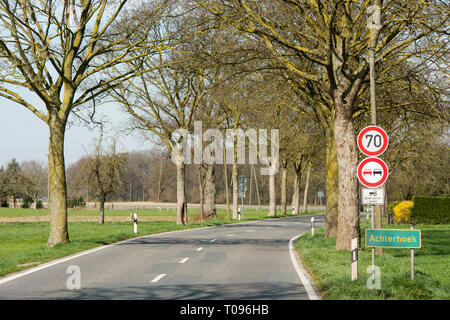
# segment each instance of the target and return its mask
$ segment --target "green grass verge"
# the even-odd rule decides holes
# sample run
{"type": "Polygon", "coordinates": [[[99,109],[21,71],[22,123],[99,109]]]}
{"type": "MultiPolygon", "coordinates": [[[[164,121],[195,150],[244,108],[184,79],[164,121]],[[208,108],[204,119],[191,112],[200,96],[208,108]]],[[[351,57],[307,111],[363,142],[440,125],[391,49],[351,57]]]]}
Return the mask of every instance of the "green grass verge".
{"type": "MultiPolygon", "coordinates": [[[[422,230],[422,248],[415,250],[415,280],[411,280],[411,256],[410,249],[401,249],[385,248],[382,256],[375,255],[375,265],[381,268],[381,289],[368,289],[367,280],[370,276],[370,269],[368,274],[366,269],[371,266],[371,248],[365,248],[365,229],[369,227],[368,223],[362,218],[361,223],[362,244],[363,250],[359,251],[358,270],[358,279],[351,282],[351,259],[350,252],[335,251],[336,239],[324,239],[324,228],[319,228],[315,233],[315,238],[308,233],[299,238],[296,244],[297,252],[319,288],[324,299],[337,300],[373,300],[384,299],[407,300],[450,300],[450,278],[448,274],[450,267],[450,225],[417,225],[415,229],[422,230]]],[[[382,228],[410,229],[408,225],[386,225],[382,228]]]]}
{"type": "MultiPolygon", "coordinates": [[[[131,221],[129,222],[105,222],[102,226],[95,222],[69,222],[68,226],[69,230],[70,243],[47,248],[46,244],[49,234],[49,222],[18,222],[0,223],[0,277],[10,273],[22,270],[32,266],[92,248],[135,237],[131,221]]],[[[170,231],[255,220],[268,219],[266,210],[245,209],[244,214],[244,219],[240,221],[236,220],[227,221],[226,210],[218,209],[218,218],[206,221],[202,223],[198,222],[199,209],[191,209],[188,215],[190,223],[186,226],[178,225],[173,221],[163,221],[139,222],[138,226],[139,236],[170,231]]],[[[132,211],[138,212],[138,216],[148,216],[177,215],[173,210],[167,212],[153,209],[143,210],[133,210],[106,210],[105,215],[125,216],[129,217],[132,211]]],[[[0,208],[0,217],[24,217],[36,215],[33,209],[0,208]]],[[[94,210],[69,210],[69,215],[97,216],[98,212],[94,210]]],[[[39,210],[39,215],[48,215],[48,210],[39,210]]]]}
{"type": "MultiPolygon", "coordinates": [[[[109,210],[105,210],[105,216],[125,216],[130,217],[131,212],[136,212],[140,216],[169,216],[176,217],[176,210],[174,207],[167,210],[163,208],[162,210],[151,208],[153,209],[129,209],[109,210]]],[[[25,209],[21,208],[0,208],[0,217],[24,217],[47,216],[50,214],[48,209],[40,209],[36,210],[28,208],[25,209]]],[[[267,218],[267,210],[248,209],[244,208],[244,219],[260,219],[267,218]]],[[[98,209],[68,209],[68,216],[98,216],[98,209]]],[[[188,217],[192,217],[196,220],[199,215],[199,208],[188,208],[188,217]]],[[[227,219],[226,209],[218,209],[216,214],[222,219],[227,219]]],[[[312,210],[308,210],[308,214],[323,213],[323,210],[312,210]]],[[[281,216],[281,211],[277,209],[277,217],[281,216]]],[[[288,216],[291,216],[289,209],[288,211],[288,216]]]]}

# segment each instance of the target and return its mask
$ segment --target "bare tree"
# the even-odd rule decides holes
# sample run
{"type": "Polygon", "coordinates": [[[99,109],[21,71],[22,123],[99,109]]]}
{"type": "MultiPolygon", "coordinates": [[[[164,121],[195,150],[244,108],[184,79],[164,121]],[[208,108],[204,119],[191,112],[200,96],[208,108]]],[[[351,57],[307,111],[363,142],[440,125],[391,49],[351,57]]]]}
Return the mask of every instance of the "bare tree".
{"type": "Polygon", "coordinates": [[[47,194],[48,190],[48,169],[43,165],[36,161],[32,160],[30,161],[26,161],[21,163],[21,180],[20,188],[23,194],[27,196],[33,200],[34,209],[37,209],[38,202],[40,198],[47,194]]]}
{"type": "Polygon", "coordinates": [[[166,1],[157,2],[150,6],[143,2],[138,5],[139,16],[132,16],[133,10],[126,11],[127,0],[118,1],[97,0],[63,1],[49,0],[41,1],[17,1],[1,0],[0,5],[0,96],[26,107],[49,127],[49,153],[48,160],[49,182],[49,204],[51,213],[50,232],[47,246],[69,242],[67,223],[67,193],[64,154],[64,138],[69,116],[78,108],[102,95],[111,88],[118,85],[141,69],[137,64],[130,68],[120,68],[125,63],[161,49],[163,41],[153,41],[148,35],[148,30],[156,26],[150,22],[157,20],[166,1]],[[123,71],[113,77],[106,77],[104,71],[114,67],[123,71]],[[35,94],[30,98],[24,94],[23,88],[35,94]]]}
{"type": "Polygon", "coordinates": [[[109,195],[119,192],[123,185],[123,177],[122,172],[126,165],[125,158],[125,154],[117,153],[116,148],[116,141],[114,138],[107,150],[106,151],[103,145],[103,135],[101,134],[97,141],[94,144],[94,148],[91,155],[87,156],[80,173],[79,174],[77,183],[79,187],[84,188],[89,185],[93,191],[92,195],[98,199],[99,203],[99,224],[104,224],[104,215],[105,203],[109,195]]]}
{"type": "MultiPolygon", "coordinates": [[[[377,56],[377,65],[386,64],[395,65],[394,61],[425,59],[421,61],[442,60],[442,51],[448,51],[447,42],[441,38],[446,32],[446,22],[448,18],[448,11],[445,4],[439,1],[414,2],[403,0],[384,2],[380,0],[374,1],[382,20],[372,24],[368,23],[370,1],[361,2],[339,1],[242,1],[235,0],[225,3],[218,1],[198,2],[218,18],[227,23],[259,40],[285,69],[284,76],[297,88],[297,92],[312,109],[313,115],[328,131],[328,137],[335,140],[339,179],[338,223],[336,250],[350,250],[350,239],[359,238],[358,185],[355,174],[358,157],[355,135],[354,119],[358,99],[368,91],[370,63],[367,56],[370,50],[377,56]]],[[[329,156],[332,160],[334,152],[330,144],[329,156]]]]}

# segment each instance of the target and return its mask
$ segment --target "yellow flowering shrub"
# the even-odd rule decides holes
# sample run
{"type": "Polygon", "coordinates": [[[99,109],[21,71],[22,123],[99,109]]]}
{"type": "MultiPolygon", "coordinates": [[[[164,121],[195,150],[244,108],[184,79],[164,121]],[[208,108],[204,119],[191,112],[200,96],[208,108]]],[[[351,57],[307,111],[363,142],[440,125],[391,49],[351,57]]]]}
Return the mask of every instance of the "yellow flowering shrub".
{"type": "Polygon", "coordinates": [[[408,223],[410,219],[411,213],[411,209],[413,206],[413,202],[411,201],[403,201],[393,208],[394,222],[397,223],[408,223]]]}

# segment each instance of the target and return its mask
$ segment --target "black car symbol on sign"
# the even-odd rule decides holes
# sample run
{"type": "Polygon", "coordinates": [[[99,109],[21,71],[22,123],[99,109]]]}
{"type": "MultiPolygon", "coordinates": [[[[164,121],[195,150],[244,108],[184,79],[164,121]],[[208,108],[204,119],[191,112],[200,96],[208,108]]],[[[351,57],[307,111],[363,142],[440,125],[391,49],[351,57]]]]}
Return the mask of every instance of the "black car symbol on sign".
{"type": "Polygon", "coordinates": [[[371,196],[377,196],[377,191],[376,190],[374,191],[370,191],[369,194],[371,196]]]}
{"type": "Polygon", "coordinates": [[[382,176],[383,173],[381,169],[374,169],[373,172],[373,176],[378,175],[382,176]]]}

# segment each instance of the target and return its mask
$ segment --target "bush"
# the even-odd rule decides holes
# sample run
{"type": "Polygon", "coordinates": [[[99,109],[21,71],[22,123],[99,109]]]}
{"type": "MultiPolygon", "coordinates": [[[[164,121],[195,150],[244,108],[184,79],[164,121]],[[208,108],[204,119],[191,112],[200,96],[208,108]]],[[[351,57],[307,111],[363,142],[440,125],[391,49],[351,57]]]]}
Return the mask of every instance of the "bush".
{"type": "Polygon", "coordinates": [[[67,203],[68,208],[80,208],[85,207],[86,203],[83,199],[84,198],[80,197],[78,198],[73,199],[69,199],[68,198],[67,203]]]}
{"type": "Polygon", "coordinates": [[[1,207],[7,207],[5,208],[9,207],[9,203],[5,200],[1,201],[1,207]]]}
{"type": "Polygon", "coordinates": [[[446,196],[440,197],[436,197],[414,196],[413,199],[414,206],[411,213],[411,219],[413,223],[418,224],[450,224],[450,197],[446,196]]]}
{"type": "Polygon", "coordinates": [[[43,206],[43,202],[40,200],[37,201],[36,209],[40,209],[45,208],[43,206]]]}
{"type": "Polygon", "coordinates": [[[394,220],[395,223],[409,223],[411,214],[411,209],[413,206],[413,202],[411,201],[402,201],[397,205],[393,208],[393,212],[394,220]]]}
{"type": "Polygon", "coordinates": [[[390,203],[389,202],[388,209],[388,213],[391,215],[393,215],[393,208],[399,204],[401,202],[399,201],[394,201],[390,203]]]}

